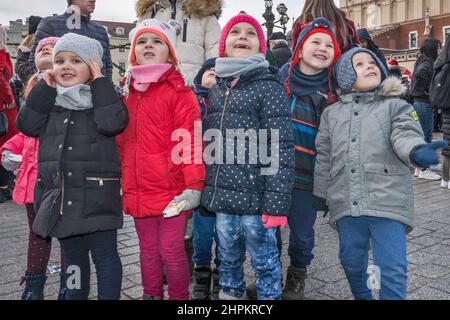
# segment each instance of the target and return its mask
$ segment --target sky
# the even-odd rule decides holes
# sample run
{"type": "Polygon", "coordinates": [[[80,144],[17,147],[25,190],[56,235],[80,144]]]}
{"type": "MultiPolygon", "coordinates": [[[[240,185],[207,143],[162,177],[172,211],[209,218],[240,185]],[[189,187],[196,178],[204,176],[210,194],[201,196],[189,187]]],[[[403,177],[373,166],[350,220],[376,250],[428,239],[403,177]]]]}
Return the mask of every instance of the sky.
{"type": "MultiPolygon", "coordinates": [[[[5,25],[9,25],[10,20],[14,21],[19,18],[25,20],[29,15],[47,16],[55,13],[60,14],[65,11],[67,3],[65,0],[0,0],[0,24],[5,25]]],[[[97,0],[96,5],[96,9],[92,17],[95,20],[107,20],[119,22],[132,22],[136,20],[135,7],[136,0],[97,0]]],[[[262,15],[265,9],[264,4],[264,0],[224,0],[225,6],[222,16],[219,21],[222,26],[233,16],[243,9],[261,22],[264,22],[262,15]]],[[[273,10],[278,20],[279,16],[275,9],[279,3],[285,3],[288,8],[287,14],[291,17],[298,17],[304,4],[304,0],[274,0],[274,6],[273,10]]],[[[292,19],[287,29],[292,26],[292,19]]],[[[337,5],[339,0],[334,0],[337,5]]]]}

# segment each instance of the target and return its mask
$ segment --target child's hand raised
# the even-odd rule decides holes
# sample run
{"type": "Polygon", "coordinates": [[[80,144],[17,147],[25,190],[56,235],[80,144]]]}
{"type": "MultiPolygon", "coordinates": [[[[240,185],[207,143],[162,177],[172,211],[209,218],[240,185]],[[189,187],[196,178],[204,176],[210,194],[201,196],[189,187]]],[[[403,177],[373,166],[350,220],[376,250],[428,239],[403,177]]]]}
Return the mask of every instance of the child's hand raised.
{"type": "Polygon", "coordinates": [[[49,69],[45,71],[43,78],[49,87],[50,86],[56,88],[56,81],[54,71],[51,69],[49,69]]]}
{"type": "Polygon", "coordinates": [[[101,69],[99,65],[95,60],[91,59],[89,62],[89,65],[91,73],[92,81],[96,80],[97,78],[104,77],[104,76],[102,73],[101,69]]]}

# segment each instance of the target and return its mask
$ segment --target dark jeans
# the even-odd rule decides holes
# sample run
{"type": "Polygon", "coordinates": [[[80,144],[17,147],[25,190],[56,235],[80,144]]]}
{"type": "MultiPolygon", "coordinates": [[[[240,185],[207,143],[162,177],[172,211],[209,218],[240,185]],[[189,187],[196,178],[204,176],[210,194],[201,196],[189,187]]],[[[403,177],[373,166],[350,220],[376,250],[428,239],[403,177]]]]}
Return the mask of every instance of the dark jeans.
{"type": "Polygon", "coordinates": [[[98,300],[116,300],[120,299],[120,295],[122,282],[122,266],[117,249],[117,230],[110,230],[66,238],[59,240],[63,250],[68,292],[67,290],[66,300],[87,300],[90,292],[90,264],[89,253],[91,253],[92,259],[96,267],[98,292],[98,300]]]}
{"type": "Polygon", "coordinates": [[[216,217],[202,216],[199,211],[194,211],[193,218],[193,226],[192,230],[193,240],[194,253],[192,259],[195,265],[202,266],[211,267],[213,241],[216,242],[214,263],[216,268],[220,267],[219,266],[218,253],[218,240],[217,233],[215,229],[216,221],[216,217]]]}
{"type": "Polygon", "coordinates": [[[9,172],[0,165],[0,187],[4,187],[9,185],[10,177],[10,176],[9,172]]]}
{"type": "MultiPolygon", "coordinates": [[[[314,257],[312,252],[315,244],[315,235],[314,226],[316,219],[316,212],[312,207],[312,192],[298,189],[294,189],[290,212],[288,218],[288,222],[290,231],[288,252],[291,263],[294,267],[305,269],[310,265],[314,257]]],[[[280,254],[281,252],[282,243],[279,230],[277,230],[277,240],[280,254]]]]}
{"type": "Polygon", "coordinates": [[[414,108],[417,113],[422,128],[424,133],[424,137],[426,142],[429,143],[432,141],[433,125],[433,110],[430,104],[429,103],[421,102],[414,102],[414,108]]]}

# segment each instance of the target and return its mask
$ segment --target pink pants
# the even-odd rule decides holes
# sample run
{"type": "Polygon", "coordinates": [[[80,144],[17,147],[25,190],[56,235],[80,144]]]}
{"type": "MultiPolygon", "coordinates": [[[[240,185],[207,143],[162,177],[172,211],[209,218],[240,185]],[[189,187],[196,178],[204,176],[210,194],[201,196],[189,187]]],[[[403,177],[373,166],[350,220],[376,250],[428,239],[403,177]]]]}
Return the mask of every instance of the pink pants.
{"type": "Polygon", "coordinates": [[[144,290],[144,295],[164,298],[163,289],[163,270],[165,267],[168,287],[169,300],[189,300],[189,287],[190,279],[189,264],[185,249],[184,242],[185,228],[187,220],[187,216],[178,216],[170,218],[165,218],[162,216],[135,219],[135,224],[140,246],[140,263],[141,267],[142,283],[144,290]]]}

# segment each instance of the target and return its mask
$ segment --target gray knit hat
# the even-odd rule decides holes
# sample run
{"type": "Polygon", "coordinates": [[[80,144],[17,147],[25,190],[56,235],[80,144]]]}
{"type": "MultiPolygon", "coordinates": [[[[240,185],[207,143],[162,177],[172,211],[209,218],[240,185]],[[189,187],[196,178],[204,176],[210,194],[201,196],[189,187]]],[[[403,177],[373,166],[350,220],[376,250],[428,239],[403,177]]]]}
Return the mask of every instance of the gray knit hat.
{"type": "Polygon", "coordinates": [[[103,50],[102,46],[99,41],[91,38],[73,33],[67,33],[59,39],[53,49],[53,59],[58,52],[65,51],[71,52],[79,56],[82,60],[88,64],[90,59],[95,60],[99,65],[101,69],[103,66],[102,58],[103,56],[103,50]]]}
{"type": "Polygon", "coordinates": [[[382,80],[380,81],[382,82],[388,77],[388,73],[386,69],[377,56],[371,51],[367,49],[359,47],[354,47],[342,55],[337,62],[334,68],[334,75],[339,87],[341,88],[343,94],[350,93],[355,82],[357,77],[355,69],[354,69],[352,60],[354,56],[358,53],[364,52],[370,54],[373,58],[377,64],[381,71],[382,80]]]}

